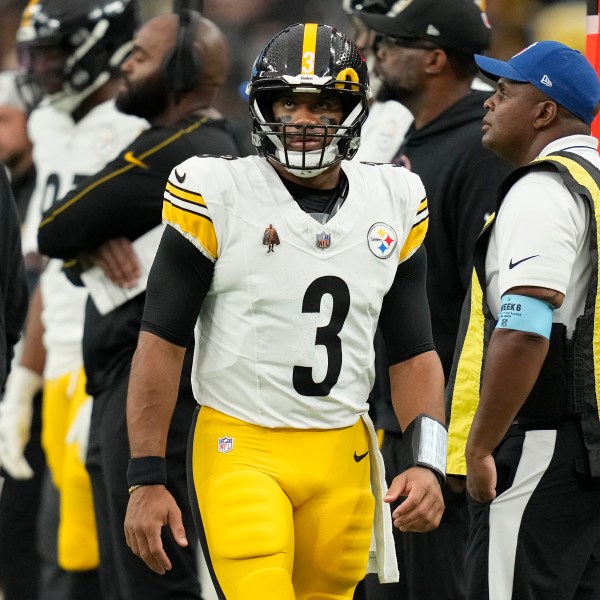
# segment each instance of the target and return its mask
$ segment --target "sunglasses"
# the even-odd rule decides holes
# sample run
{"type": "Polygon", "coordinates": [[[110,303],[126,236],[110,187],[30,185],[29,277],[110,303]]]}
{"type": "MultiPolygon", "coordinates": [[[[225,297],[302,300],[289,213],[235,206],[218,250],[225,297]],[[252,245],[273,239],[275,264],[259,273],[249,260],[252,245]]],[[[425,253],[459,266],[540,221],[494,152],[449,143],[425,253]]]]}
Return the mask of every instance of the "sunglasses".
{"type": "Polygon", "coordinates": [[[415,38],[401,38],[384,35],[377,35],[373,44],[373,49],[376,53],[381,48],[395,46],[413,49],[432,50],[441,48],[439,46],[426,40],[415,38]]]}

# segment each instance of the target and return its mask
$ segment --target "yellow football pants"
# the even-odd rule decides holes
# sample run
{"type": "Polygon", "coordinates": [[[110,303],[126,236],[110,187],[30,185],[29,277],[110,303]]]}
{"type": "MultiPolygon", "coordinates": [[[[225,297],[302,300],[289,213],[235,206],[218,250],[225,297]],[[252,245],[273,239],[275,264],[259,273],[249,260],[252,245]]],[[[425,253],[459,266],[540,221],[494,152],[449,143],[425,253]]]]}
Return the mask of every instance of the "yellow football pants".
{"type": "Polygon", "coordinates": [[[368,456],[368,434],[361,419],[352,427],[333,430],[270,429],[248,424],[203,406],[198,417],[193,441],[193,471],[194,485],[216,583],[229,600],[349,600],[366,571],[374,511],[374,500],[370,486],[370,468],[368,456]]]}
{"type": "Polygon", "coordinates": [[[42,410],[42,442],[52,479],[59,492],[60,507],[57,554],[59,567],[69,571],[77,571],[97,568],[99,564],[99,552],[90,478],[80,458],[77,445],[66,443],[66,435],[82,404],[88,397],[85,391],[86,378],[83,369],[78,372],[70,373],[54,380],[49,380],[44,383],[42,410]]]}

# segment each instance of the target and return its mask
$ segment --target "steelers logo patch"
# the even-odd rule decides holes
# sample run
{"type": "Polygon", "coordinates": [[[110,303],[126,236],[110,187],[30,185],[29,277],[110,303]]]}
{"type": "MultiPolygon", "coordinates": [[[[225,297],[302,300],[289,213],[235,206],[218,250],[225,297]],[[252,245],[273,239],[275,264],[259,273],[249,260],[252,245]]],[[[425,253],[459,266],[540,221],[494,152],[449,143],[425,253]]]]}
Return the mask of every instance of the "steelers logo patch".
{"type": "Polygon", "coordinates": [[[398,237],[396,233],[392,227],[382,222],[374,223],[369,230],[367,238],[369,248],[374,255],[378,258],[385,259],[389,257],[393,252],[396,246],[398,237]]]}

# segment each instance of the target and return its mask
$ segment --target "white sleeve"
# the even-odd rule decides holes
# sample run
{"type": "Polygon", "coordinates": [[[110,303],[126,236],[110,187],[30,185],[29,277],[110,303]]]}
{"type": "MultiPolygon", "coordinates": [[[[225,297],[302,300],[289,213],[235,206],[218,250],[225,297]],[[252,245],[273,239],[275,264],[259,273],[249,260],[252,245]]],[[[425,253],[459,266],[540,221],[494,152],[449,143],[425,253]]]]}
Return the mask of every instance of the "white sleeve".
{"type": "Polygon", "coordinates": [[[571,278],[579,248],[584,241],[588,223],[587,206],[585,200],[570,193],[564,185],[559,175],[552,173],[531,173],[515,184],[506,197],[499,211],[495,231],[498,247],[498,287],[501,295],[511,288],[518,286],[534,286],[550,288],[565,294],[571,278]]]}

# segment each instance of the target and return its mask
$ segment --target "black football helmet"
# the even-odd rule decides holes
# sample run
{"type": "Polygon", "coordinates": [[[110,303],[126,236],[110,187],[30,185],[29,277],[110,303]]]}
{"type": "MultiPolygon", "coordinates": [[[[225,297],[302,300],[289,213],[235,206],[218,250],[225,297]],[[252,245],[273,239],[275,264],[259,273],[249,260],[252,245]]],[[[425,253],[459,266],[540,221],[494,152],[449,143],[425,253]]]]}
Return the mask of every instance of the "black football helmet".
{"type": "Polygon", "coordinates": [[[110,79],[115,74],[131,47],[131,41],[138,23],[134,0],[30,0],[23,13],[16,37],[17,52],[23,73],[20,79],[20,87],[30,99],[30,103],[35,104],[45,95],[57,109],[70,113],[75,110],[84,99],[110,79]],[[58,92],[48,81],[60,80],[58,92]]]}
{"type": "Polygon", "coordinates": [[[331,26],[307,23],[292,25],[273,37],[256,58],[247,90],[253,126],[252,142],[260,155],[265,156],[282,165],[293,174],[302,177],[314,177],[342,159],[351,159],[359,148],[361,127],[368,115],[368,100],[371,96],[368,71],[365,60],[354,44],[348,37],[331,26]],[[275,93],[282,91],[319,93],[326,90],[331,90],[340,94],[345,111],[344,120],[341,125],[297,125],[274,122],[272,106],[275,93]],[[284,139],[292,137],[306,139],[308,135],[322,137],[323,142],[321,150],[305,151],[288,151],[284,139]]]}
{"type": "Polygon", "coordinates": [[[386,14],[398,0],[343,0],[342,5],[346,13],[350,15],[363,11],[378,14],[386,14]]]}

